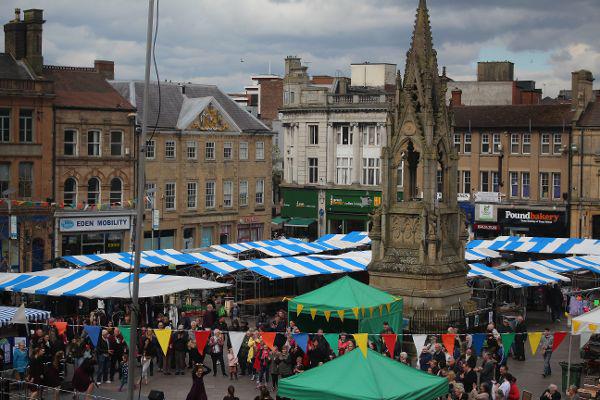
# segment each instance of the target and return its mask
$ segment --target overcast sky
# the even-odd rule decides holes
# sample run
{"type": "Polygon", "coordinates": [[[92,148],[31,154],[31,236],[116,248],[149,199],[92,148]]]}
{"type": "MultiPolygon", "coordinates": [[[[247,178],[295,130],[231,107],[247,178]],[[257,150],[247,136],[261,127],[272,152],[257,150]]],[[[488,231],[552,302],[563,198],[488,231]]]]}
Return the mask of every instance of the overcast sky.
{"type": "MultiPolygon", "coordinates": [[[[418,0],[166,0],[160,2],[159,27],[156,54],[161,79],[219,84],[226,91],[239,91],[249,82],[252,74],[267,73],[270,62],[273,73],[282,75],[285,55],[299,55],[308,66],[311,74],[349,75],[349,63],[366,61],[396,63],[403,71],[405,54],[408,47],[418,0]]],[[[522,80],[535,80],[545,95],[555,96],[559,88],[570,88],[570,71],[589,68],[597,77],[600,73],[600,0],[428,0],[439,66],[446,65],[449,76],[455,79],[475,79],[476,61],[509,60],[515,62],[515,77],[522,80]]],[[[0,9],[3,24],[13,17],[14,8],[44,8],[45,18],[43,47],[46,64],[91,66],[95,58],[115,60],[117,79],[143,79],[146,29],[147,0],[1,0],[0,9]]]]}

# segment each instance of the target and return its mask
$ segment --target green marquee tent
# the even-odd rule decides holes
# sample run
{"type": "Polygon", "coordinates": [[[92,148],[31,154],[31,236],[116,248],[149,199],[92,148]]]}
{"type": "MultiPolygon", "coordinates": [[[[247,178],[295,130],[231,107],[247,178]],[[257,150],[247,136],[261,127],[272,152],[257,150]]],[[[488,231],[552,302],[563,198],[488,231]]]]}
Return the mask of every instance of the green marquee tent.
{"type": "Polygon", "coordinates": [[[432,400],[438,397],[446,395],[449,387],[447,379],[426,373],[389,358],[369,349],[365,358],[358,348],[321,366],[279,381],[278,396],[284,397],[296,400],[392,400],[432,400]]]}
{"type": "Polygon", "coordinates": [[[402,299],[345,276],[327,285],[308,293],[301,295],[289,300],[288,307],[288,314],[290,319],[295,321],[302,332],[314,332],[320,327],[326,332],[373,333],[379,333],[383,326],[383,322],[388,322],[396,334],[402,330],[402,316],[403,304],[402,299]]]}

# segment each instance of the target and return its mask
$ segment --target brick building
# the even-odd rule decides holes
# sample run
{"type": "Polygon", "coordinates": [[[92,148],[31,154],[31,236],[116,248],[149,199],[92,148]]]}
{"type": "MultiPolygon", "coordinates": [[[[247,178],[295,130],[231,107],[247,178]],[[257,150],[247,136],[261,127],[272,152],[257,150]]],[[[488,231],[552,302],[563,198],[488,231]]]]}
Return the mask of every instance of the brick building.
{"type": "MultiPolygon", "coordinates": [[[[257,119],[241,108],[228,96],[212,85],[160,83],[160,114],[157,120],[159,99],[157,82],[150,87],[150,125],[146,153],[147,158],[146,169],[147,207],[144,249],[205,247],[218,243],[227,243],[266,239],[270,237],[271,211],[271,175],[272,171],[271,150],[271,131],[257,119]],[[151,218],[155,213],[158,218],[151,218]]],[[[139,117],[143,112],[143,83],[116,81],[111,84],[137,108],[139,117]]]]}

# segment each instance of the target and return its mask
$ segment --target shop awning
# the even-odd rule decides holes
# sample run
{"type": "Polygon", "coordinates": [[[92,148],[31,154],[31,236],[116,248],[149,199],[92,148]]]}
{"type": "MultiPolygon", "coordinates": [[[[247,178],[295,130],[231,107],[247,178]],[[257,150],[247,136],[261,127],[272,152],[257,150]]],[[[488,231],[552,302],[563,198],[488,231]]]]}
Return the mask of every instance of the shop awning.
{"type": "Polygon", "coordinates": [[[595,273],[600,274],[600,257],[594,256],[578,256],[574,257],[570,257],[555,259],[534,261],[520,262],[513,263],[513,265],[526,269],[538,269],[542,268],[557,272],[568,272],[580,270],[587,270],[595,273]]]}
{"type": "MultiPolygon", "coordinates": [[[[141,260],[141,268],[162,267],[173,265],[177,266],[201,264],[206,262],[225,261],[234,260],[235,258],[227,254],[216,252],[183,253],[173,249],[163,249],[161,250],[154,250],[142,251],[141,260]]],[[[102,262],[108,262],[120,268],[129,270],[133,268],[134,256],[131,252],[94,254],[71,256],[63,256],[62,259],[69,263],[79,267],[83,267],[102,262]]]]}
{"type": "MultiPolygon", "coordinates": [[[[19,273],[0,273],[0,291],[6,291],[62,297],[67,296],[73,296],[89,298],[131,298],[131,288],[133,284],[133,274],[125,272],[61,269],[55,269],[45,275],[43,270],[35,274],[19,273]]],[[[230,286],[228,285],[202,279],[190,277],[155,274],[140,274],[140,297],[152,297],[172,294],[187,290],[215,289],[230,286]]]]}
{"type": "Polygon", "coordinates": [[[470,264],[470,270],[467,277],[473,277],[482,276],[508,285],[514,288],[518,288],[543,285],[549,283],[557,282],[562,279],[555,278],[545,274],[533,271],[514,269],[516,270],[507,270],[503,271],[488,267],[483,264],[477,263],[473,264],[470,264]]]}
{"type": "Polygon", "coordinates": [[[516,252],[556,254],[600,255],[600,240],[590,239],[566,238],[530,237],[506,236],[501,236],[492,240],[475,240],[468,243],[467,248],[476,250],[483,249],[489,249],[499,251],[516,252]]]}
{"type": "Polygon", "coordinates": [[[288,221],[288,218],[280,217],[282,216],[272,217],[271,223],[275,225],[280,225],[288,221]]]}
{"type": "Polygon", "coordinates": [[[308,227],[313,224],[316,223],[316,219],[308,218],[292,218],[287,221],[283,224],[287,227],[308,227]]]}
{"type": "MultiPolygon", "coordinates": [[[[50,318],[51,314],[49,311],[39,310],[37,309],[25,308],[25,313],[27,320],[31,322],[38,321],[45,321],[50,318]]],[[[11,324],[14,315],[18,309],[18,307],[0,306],[0,326],[5,326],[11,324]]]]}
{"type": "Polygon", "coordinates": [[[500,258],[500,254],[496,251],[488,249],[479,249],[475,250],[469,249],[465,249],[465,259],[468,261],[474,261],[483,260],[487,258],[500,258]]]}

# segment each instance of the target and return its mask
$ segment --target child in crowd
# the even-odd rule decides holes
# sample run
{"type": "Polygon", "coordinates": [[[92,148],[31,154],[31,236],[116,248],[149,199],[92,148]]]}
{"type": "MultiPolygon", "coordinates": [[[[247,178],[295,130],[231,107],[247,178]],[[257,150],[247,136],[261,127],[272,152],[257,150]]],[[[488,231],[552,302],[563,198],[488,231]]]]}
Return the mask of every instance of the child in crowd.
{"type": "Polygon", "coordinates": [[[122,391],[125,385],[127,384],[128,380],[128,355],[129,354],[125,353],[122,355],[121,366],[120,364],[121,372],[121,381],[120,379],[121,384],[118,391],[122,391]]]}
{"type": "Polygon", "coordinates": [[[233,350],[231,347],[228,351],[228,361],[230,376],[230,380],[234,380],[233,379],[237,380],[238,378],[238,373],[239,361],[237,357],[233,352],[233,350]]]}

